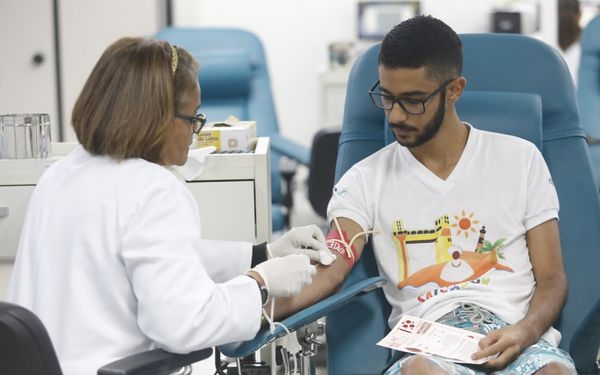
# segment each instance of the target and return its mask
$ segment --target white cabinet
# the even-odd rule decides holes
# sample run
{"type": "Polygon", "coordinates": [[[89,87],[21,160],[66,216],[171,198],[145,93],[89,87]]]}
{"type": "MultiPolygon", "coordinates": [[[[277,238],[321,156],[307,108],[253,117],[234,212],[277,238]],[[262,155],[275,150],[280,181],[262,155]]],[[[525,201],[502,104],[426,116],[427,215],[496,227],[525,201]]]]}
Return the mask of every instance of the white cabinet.
{"type": "Polygon", "coordinates": [[[0,186],[0,257],[13,257],[17,248],[22,225],[25,215],[28,203],[35,185],[8,186],[0,186]]]}
{"type": "Polygon", "coordinates": [[[269,164],[269,140],[267,137],[258,138],[254,153],[208,155],[202,174],[193,181],[187,183],[198,203],[202,224],[203,237],[209,239],[219,239],[247,241],[257,243],[269,241],[271,232],[271,198],[269,164]]]}
{"type": "Polygon", "coordinates": [[[210,182],[194,181],[187,184],[196,199],[200,213],[202,229],[204,238],[214,240],[225,239],[254,242],[256,237],[254,225],[247,225],[254,222],[254,183],[250,180],[245,181],[224,181],[210,182]],[[231,228],[236,228],[232,232],[231,228]]]}
{"type": "Polygon", "coordinates": [[[45,169],[58,159],[58,156],[50,159],[23,160],[23,159],[14,160],[0,159],[0,261],[12,261],[15,255],[21,231],[22,224],[26,213],[30,197],[40,176],[42,175],[45,169]]]}

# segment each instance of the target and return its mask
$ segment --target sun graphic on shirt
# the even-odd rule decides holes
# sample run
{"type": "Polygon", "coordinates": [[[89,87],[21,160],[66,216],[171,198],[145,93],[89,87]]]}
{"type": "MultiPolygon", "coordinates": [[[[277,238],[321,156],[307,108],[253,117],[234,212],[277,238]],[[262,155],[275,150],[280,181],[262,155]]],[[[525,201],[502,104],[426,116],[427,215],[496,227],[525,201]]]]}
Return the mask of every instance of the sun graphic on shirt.
{"type": "Polygon", "coordinates": [[[451,227],[456,228],[456,232],[457,236],[464,234],[464,236],[468,238],[470,232],[477,233],[477,231],[474,227],[474,225],[479,223],[479,220],[474,219],[474,214],[472,211],[468,216],[464,210],[462,210],[461,216],[454,215],[453,217],[456,222],[451,224],[451,227]]]}

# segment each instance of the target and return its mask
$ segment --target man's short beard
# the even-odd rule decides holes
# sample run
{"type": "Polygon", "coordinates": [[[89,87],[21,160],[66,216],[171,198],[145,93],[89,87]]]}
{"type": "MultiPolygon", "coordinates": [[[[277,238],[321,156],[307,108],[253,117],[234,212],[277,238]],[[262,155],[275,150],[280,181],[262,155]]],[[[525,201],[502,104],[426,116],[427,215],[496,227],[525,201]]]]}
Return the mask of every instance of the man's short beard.
{"type": "Polygon", "coordinates": [[[426,143],[432,139],[436,135],[440,128],[443,122],[445,115],[445,93],[443,90],[440,94],[440,103],[434,117],[425,127],[422,132],[414,141],[409,143],[398,138],[393,131],[394,136],[399,144],[408,148],[412,148],[420,146],[426,143]]]}

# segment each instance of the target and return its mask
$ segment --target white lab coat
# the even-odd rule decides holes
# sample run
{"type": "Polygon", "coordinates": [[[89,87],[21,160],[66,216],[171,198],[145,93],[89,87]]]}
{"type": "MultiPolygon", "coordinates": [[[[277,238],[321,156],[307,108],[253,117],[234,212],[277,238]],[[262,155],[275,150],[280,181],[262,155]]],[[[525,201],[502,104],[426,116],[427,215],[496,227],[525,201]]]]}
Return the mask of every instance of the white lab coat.
{"type": "Polygon", "coordinates": [[[140,159],[118,162],[106,157],[93,156],[80,147],[50,167],[41,178],[31,199],[24,224],[13,274],[6,299],[35,311],[46,327],[66,375],[93,374],[102,365],[131,354],[158,347],[174,352],[182,353],[230,342],[251,339],[260,327],[261,297],[255,281],[240,274],[249,268],[251,260],[251,243],[207,241],[201,239],[199,214],[195,200],[185,185],[166,168],[140,159]]]}

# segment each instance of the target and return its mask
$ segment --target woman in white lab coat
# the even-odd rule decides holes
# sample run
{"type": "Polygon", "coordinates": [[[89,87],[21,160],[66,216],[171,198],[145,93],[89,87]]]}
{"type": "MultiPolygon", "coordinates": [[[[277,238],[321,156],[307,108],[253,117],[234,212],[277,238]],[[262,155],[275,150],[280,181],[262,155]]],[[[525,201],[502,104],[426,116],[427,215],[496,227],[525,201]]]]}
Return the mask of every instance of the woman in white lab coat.
{"type": "Polygon", "coordinates": [[[50,167],[41,178],[31,199],[24,224],[7,300],[24,306],[35,312],[47,327],[65,375],[91,374],[104,364],[131,354],[158,347],[181,353],[235,341],[251,339],[259,329],[262,306],[267,292],[272,296],[290,296],[311,282],[315,269],[308,258],[330,264],[332,259],[324,244],[323,234],[315,226],[294,229],[268,246],[274,258],[266,261],[266,246],[202,240],[197,205],[186,187],[166,166],[185,164],[193,130],[197,132],[205,120],[196,114],[200,106],[200,90],[197,79],[198,63],[184,50],[170,45],[166,42],[124,37],[110,46],[104,53],[90,75],[73,110],[72,123],[80,145],[70,154],[50,167]],[[317,250],[306,252],[307,246],[317,250]]]}

